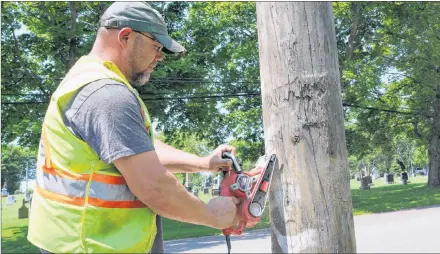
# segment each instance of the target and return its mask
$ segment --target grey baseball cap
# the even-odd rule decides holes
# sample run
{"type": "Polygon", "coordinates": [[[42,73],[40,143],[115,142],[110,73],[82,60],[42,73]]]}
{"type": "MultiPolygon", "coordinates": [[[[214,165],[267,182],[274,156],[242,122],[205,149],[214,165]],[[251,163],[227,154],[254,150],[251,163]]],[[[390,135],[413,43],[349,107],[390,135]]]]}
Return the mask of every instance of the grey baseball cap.
{"type": "Polygon", "coordinates": [[[154,9],[146,2],[114,2],[104,13],[101,19],[100,27],[113,28],[120,28],[127,27],[131,28],[135,31],[142,32],[147,32],[153,35],[155,39],[163,45],[165,53],[183,53],[186,51],[184,47],[174,40],[168,35],[167,26],[162,16],[158,11],[154,9]]]}

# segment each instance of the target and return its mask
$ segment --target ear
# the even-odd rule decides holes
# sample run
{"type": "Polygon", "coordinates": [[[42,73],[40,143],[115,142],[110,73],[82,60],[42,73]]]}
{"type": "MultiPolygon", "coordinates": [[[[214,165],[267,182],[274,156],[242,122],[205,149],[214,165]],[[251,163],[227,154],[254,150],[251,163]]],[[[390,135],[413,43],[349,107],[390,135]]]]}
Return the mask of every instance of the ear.
{"type": "Polygon", "coordinates": [[[133,39],[134,37],[134,33],[132,29],[127,27],[125,27],[120,30],[118,34],[118,42],[123,48],[127,47],[128,41],[133,39]]]}

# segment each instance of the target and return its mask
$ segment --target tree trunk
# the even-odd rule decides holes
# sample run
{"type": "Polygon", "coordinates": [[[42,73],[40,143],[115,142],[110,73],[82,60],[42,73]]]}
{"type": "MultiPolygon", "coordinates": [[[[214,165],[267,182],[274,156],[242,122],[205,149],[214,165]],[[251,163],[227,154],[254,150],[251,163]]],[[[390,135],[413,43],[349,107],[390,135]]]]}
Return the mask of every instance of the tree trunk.
{"type": "Polygon", "coordinates": [[[358,2],[352,2],[351,5],[352,5],[351,10],[352,8],[353,23],[351,28],[349,37],[348,41],[348,45],[347,49],[346,58],[347,61],[351,59],[354,49],[354,43],[355,37],[357,33],[360,18],[361,14],[361,7],[362,3],[358,2]]]}
{"type": "Polygon", "coordinates": [[[369,181],[368,182],[368,177],[362,177],[360,183],[361,181],[361,184],[360,189],[363,190],[370,190],[369,181]]]}
{"type": "Polygon", "coordinates": [[[69,53],[68,65],[67,67],[69,71],[72,66],[73,66],[75,62],[75,58],[77,47],[76,27],[76,24],[77,14],[75,6],[75,2],[70,1],[69,4],[70,11],[71,15],[71,36],[69,46],[69,53]]]}
{"type": "Polygon", "coordinates": [[[386,162],[386,173],[390,174],[389,173],[391,172],[392,162],[393,156],[391,155],[389,156],[388,157],[388,158],[386,162]]]}
{"type": "Polygon", "coordinates": [[[272,252],[277,253],[308,252],[323,253],[347,252],[352,253],[356,251],[350,184],[345,135],[335,30],[331,2],[257,2],[257,23],[258,27],[262,101],[266,151],[277,153],[279,168],[273,176],[272,192],[270,196],[270,207],[272,238],[272,252]]]}
{"type": "Polygon", "coordinates": [[[432,132],[430,137],[429,152],[429,166],[428,181],[428,185],[433,186],[440,186],[440,85],[437,85],[437,91],[434,104],[434,112],[432,132]]]}

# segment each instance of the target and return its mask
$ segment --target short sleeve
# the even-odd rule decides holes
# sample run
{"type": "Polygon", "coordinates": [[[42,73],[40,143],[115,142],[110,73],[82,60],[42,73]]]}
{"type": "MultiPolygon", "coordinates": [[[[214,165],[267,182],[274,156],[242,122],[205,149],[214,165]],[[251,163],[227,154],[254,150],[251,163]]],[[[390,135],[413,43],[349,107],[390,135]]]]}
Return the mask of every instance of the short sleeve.
{"type": "Polygon", "coordinates": [[[102,83],[102,81],[89,84],[78,92],[66,113],[66,118],[73,132],[81,139],[90,145],[93,150],[97,153],[101,160],[107,163],[111,163],[116,159],[149,151],[154,150],[150,137],[146,130],[141,112],[141,106],[136,96],[123,84],[119,84],[114,81],[102,83]]]}

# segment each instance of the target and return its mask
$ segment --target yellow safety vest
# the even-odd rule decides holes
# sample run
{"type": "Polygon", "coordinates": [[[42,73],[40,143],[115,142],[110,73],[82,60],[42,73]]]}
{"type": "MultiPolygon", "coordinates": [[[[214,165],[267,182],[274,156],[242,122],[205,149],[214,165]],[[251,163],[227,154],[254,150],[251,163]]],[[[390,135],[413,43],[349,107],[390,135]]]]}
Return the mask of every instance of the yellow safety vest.
{"type": "Polygon", "coordinates": [[[78,138],[68,130],[63,121],[62,110],[80,88],[92,82],[102,79],[111,79],[124,83],[129,89],[135,93],[141,105],[141,110],[146,128],[153,143],[153,137],[150,118],[146,107],[139,96],[113,62],[103,62],[89,56],[84,56],[73,66],[52,97],[43,123],[42,134],[45,157],[44,163],[38,163],[36,173],[36,185],[32,202],[29,222],[28,239],[31,243],[38,247],[54,253],[120,253],[147,252],[151,249],[156,233],[155,213],[133,195],[129,189],[124,178],[113,164],[107,164],[101,160],[88,144],[78,138]]]}

